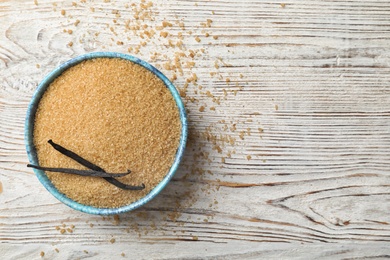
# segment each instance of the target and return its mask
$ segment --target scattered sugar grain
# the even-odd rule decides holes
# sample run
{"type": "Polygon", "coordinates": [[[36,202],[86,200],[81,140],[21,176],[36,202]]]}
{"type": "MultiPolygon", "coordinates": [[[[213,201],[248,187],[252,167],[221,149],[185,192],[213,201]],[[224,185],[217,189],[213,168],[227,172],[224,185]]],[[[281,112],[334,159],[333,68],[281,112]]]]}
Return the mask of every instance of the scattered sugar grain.
{"type": "Polygon", "coordinates": [[[172,27],[173,25],[173,24],[167,21],[163,21],[162,24],[162,25],[164,28],[167,27],[172,27]]]}
{"type": "Polygon", "coordinates": [[[119,215],[114,215],[113,222],[114,225],[117,226],[120,224],[120,219],[119,215]]]}

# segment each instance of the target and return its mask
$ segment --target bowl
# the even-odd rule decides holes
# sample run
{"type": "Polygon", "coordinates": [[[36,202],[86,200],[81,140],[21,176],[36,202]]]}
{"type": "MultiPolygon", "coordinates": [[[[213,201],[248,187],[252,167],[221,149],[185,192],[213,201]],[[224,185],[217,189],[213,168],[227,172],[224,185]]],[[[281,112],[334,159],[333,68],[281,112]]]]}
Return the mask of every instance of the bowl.
{"type": "Polygon", "coordinates": [[[78,64],[86,60],[98,58],[118,58],[130,61],[143,67],[151,72],[161,80],[162,80],[172,95],[179,111],[181,127],[180,132],[180,141],[175,156],[174,160],[168,172],[159,184],[154,187],[147,195],[136,201],[130,204],[115,208],[101,208],[88,205],[82,204],[71,199],[57,189],[50,180],[43,170],[33,169],[38,179],[42,184],[53,196],[66,205],[74,209],[85,213],[101,215],[110,215],[119,214],[131,211],[144,205],[158,195],[169,182],[175,173],[182,159],[185,149],[188,134],[187,123],[187,118],[185,108],[178,92],[170,80],[162,73],[157,69],[148,63],[140,59],[133,56],[121,53],[111,52],[95,52],[85,54],[72,59],[60,65],[47,75],[38,86],[34,94],[28,107],[25,124],[25,141],[28,158],[31,164],[39,165],[38,161],[37,152],[33,140],[33,136],[35,117],[38,105],[44,93],[51,83],[60,75],[69,68],[78,64]]]}

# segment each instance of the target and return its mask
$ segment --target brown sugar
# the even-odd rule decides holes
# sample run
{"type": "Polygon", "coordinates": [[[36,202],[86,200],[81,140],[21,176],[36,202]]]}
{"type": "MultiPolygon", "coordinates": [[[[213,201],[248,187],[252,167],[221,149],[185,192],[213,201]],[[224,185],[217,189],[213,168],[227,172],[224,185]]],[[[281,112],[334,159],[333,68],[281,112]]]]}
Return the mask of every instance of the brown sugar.
{"type": "Polygon", "coordinates": [[[131,185],[145,184],[145,189],[138,191],[124,190],[112,185],[101,178],[46,172],[49,178],[59,191],[79,203],[100,207],[114,208],[129,204],[145,196],[164,178],[173,162],[180,138],[181,125],[177,106],[169,90],[162,80],[146,69],[129,61],[113,58],[96,58],[78,64],[65,71],[50,85],[40,101],[36,115],[34,129],[34,139],[40,166],[85,169],[71,159],[57,152],[46,142],[50,139],[75,152],[84,158],[103,168],[106,172],[125,172],[131,170],[129,175],[117,179],[122,182],[131,185]]]}

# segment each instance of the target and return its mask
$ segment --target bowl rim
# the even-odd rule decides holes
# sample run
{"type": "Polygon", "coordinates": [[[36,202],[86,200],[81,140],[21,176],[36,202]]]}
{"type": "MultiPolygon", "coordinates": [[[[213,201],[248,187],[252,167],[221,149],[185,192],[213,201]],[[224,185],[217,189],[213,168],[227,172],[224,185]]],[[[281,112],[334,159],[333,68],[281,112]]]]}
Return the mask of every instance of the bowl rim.
{"type": "Polygon", "coordinates": [[[66,205],[76,210],[86,213],[98,215],[110,215],[119,214],[131,211],[142,206],[154,198],[169,182],[176,172],[183,157],[186,145],[188,133],[188,127],[186,111],[180,96],[177,90],[171,81],[161,72],[156,68],[147,62],[131,55],[117,52],[93,52],[80,55],[61,64],[48,74],[40,83],[34,93],[27,109],[25,124],[25,131],[24,136],[27,155],[30,163],[38,165],[38,160],[36,150],[33,141],[33,135],[35,116],[39,102],[46,90],[53,81],[66,70],[86,60],[98,58],[118,58],[130,61],[145,68],[162,80],[171,93],[179,110],[181,125],[181,133],[179,145],[176,152],[175,158],[168,172],[159,184],[156,185],[148,194],[136,201],[130,204],[116,208],[100,208],[79,203],[69,198],[58,190],[42,170],[34,169],[33,170],[38,179],[42,184],[53,196],[66,205]]]}

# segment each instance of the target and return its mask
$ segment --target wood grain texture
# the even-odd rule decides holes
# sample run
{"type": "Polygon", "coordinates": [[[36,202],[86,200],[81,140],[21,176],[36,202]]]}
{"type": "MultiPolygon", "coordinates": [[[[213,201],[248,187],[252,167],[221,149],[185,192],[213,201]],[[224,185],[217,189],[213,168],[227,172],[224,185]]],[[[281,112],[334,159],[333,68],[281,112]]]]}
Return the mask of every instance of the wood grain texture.
{"type": "Polygon", "coordinates": [[[390,174],[390,3],[386,1],[288,1],[278,2],[256,1],[205,0],[201,1],[169,0],[148,7],[146,3],[122,1],[30,1],[2,0],[0,4],[0,178],[2,189],[0,196],[0,253],[3,259],[122,259],[381,259],[390,257],[390,174]],[[174,83],[181,92],[189,113],[190,138],[183,163],[172,181],[161,194],[145,206],[133,212],[116,217],[89,216],[67,208],[50,195],[26,166],[28,162],[24,145],[24,119],[30,98],[42,78],[59,64],[73,57],[87,52],[108,50],[129,53],[151,62],[170,78],[177,76],[174,83]],[[168,32],[167,38],[160,36],[160,32],[168,32]],[[164,20],[173,26],[162,26],[164,20]]]}

